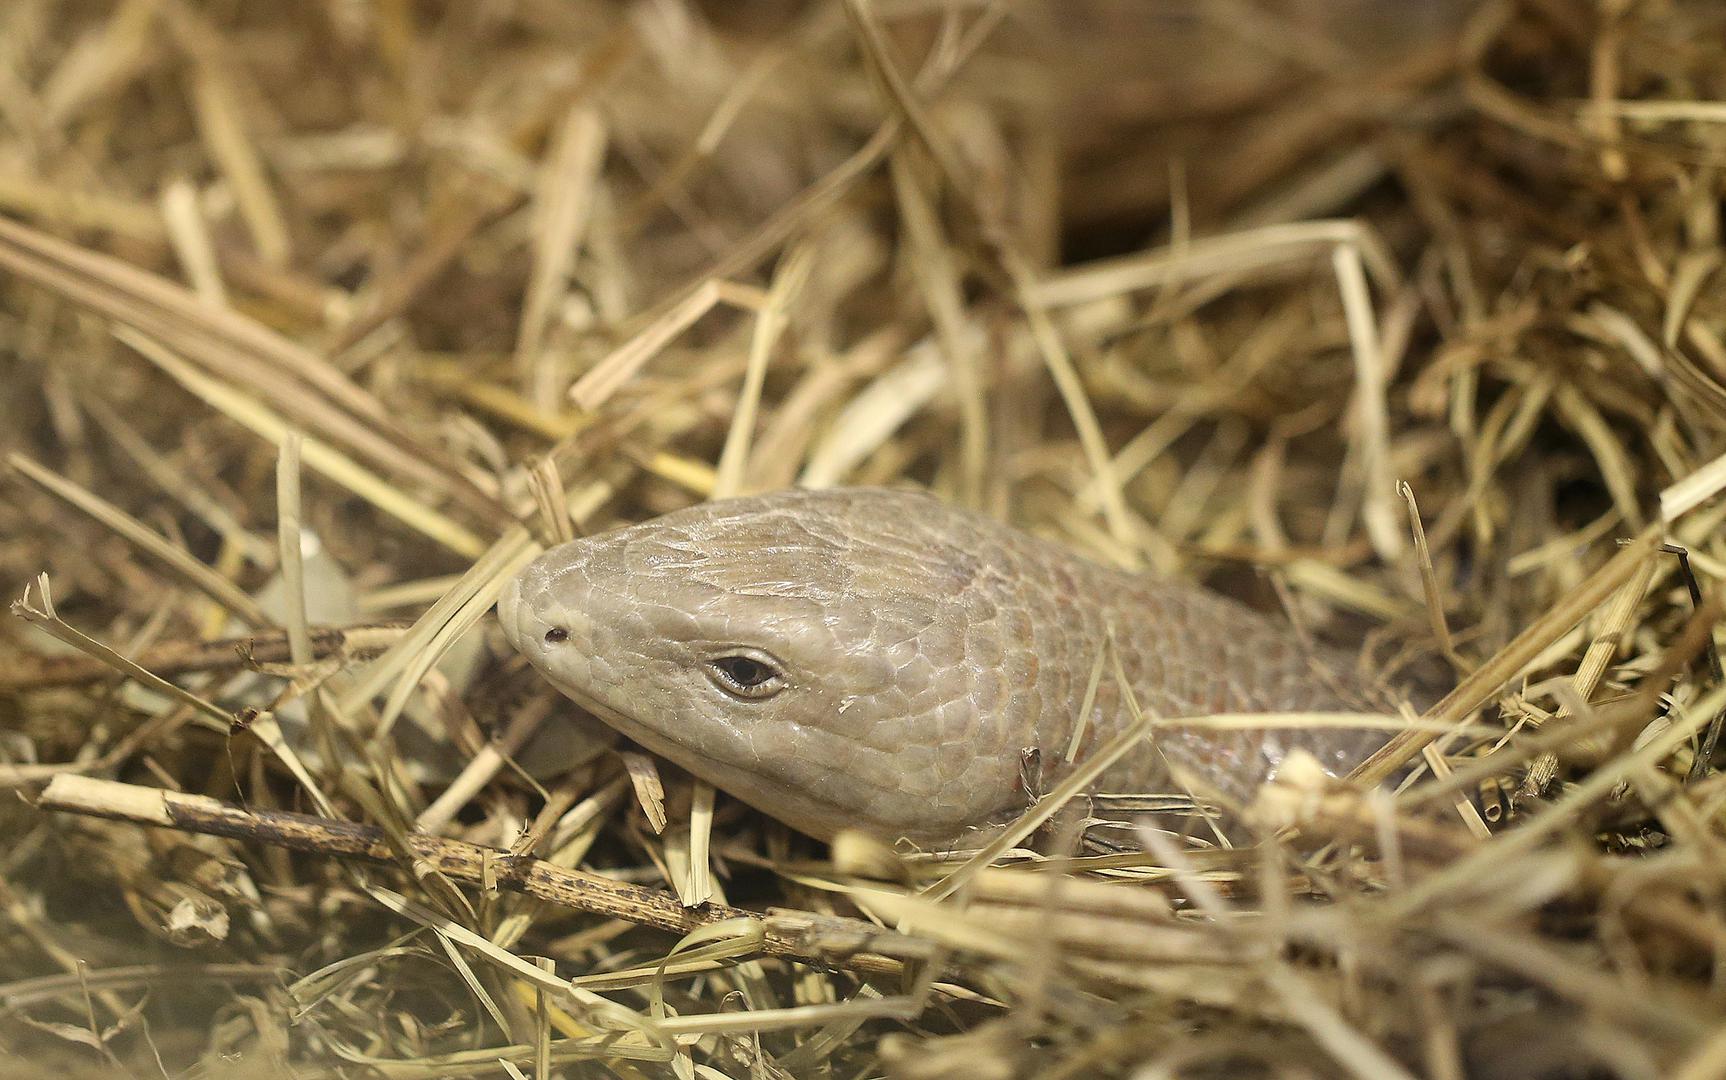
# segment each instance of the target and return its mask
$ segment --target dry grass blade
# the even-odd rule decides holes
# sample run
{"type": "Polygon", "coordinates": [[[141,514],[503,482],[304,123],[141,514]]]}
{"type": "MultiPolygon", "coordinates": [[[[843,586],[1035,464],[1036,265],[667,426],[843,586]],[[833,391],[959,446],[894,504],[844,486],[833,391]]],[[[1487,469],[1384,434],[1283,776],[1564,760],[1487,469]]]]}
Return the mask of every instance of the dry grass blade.
{"type": "MultiPolygon", "coordinates": [[[[1624,584],[1651,555],[1660,533],[1651,526],[1587,579],[1562,602],[1524,630],[1510,644],[1462,680],[1446,697],[1427,711],[1425,718],[1444,724],[1458,724],[1513,678],[1525,665],[1624,584]]],[[[1368,784],[1381,781],[1403,765],[1435,737],[1427,731],[1414,730],[1397,737],[1354,770],[1352,778],[1368,784]]]]}
{"type": "Polygon", "coordinates": [[[1570,790],[1546,815],[1499,837],[1493,844],[1482,846],[1396,898],[1395,908],[1403,912],[1439,900],[1455,883],[1467,881],[1486,867],[1505,865],[1504,861],[1526,853],[1572,823],[1576,814],[1607,796],[1636,768],[1660,762],[1698,733],[1726,701],[1726,687],[1722,687],[1698,704],[1696,709],[1643,746],[1614,760],[1609,767],[1601,768],[1570,790]]]}
{"type": "MultiPolygon", "coordinates": [[[[417,633],[425,636],[416,642],[417,651],[400,656],[401,671],[380,712],[378,736],[386,732],[405,707],[409,697],[417,691],[424,676],[458,640],[488,614],[508,581],[539,552],[538,546],[524,541],[514,545],[500,542],[491,554],[508,551],[513,556],[487,568],[488,573],[473,580],[464,579],[449,595],[462,597],[459,606],[447,613],[447,620],[437,624],[423,618],[395,648],[403,647],[417,633]]],[[[344,697],[344,704],[356,707],[362,704],[361,691],[355,689],[344,697]]],[[[391,655],[386,653],[368,674],[390,667],[391,655]]],[[[437,612],[444,601],[431,610],[437,612]]]]}
{"type": "Polygon", "coordinates": [[[154,340],[132,331],[119,331],[118,337],[208,404],[270,442],[282,445],[290,438],[301,438],[301,456],[316,470],[411,527],[458,553],[472,557],[484,549],[484,542],[464,526],[430,508],[397,487],[320,442],[299,436],[285,419],[218,380],[202,375],[185,364],[177,355],[154,340]]]}
{"type": "Polygon", "coordinates": [[[266,176],[253,139],[246,131],[234,88],[218,65],[205,63],[192,77],[191,95],[198,124],[213,157],[233,188],[240,210],[262,259],[269,265],[282,266],[291,259],[290,237],[280,204],[266,176]]]}
{"type": "Polygon", "coordinates": [[[21,455],[13,454],[8,457],[9,466],[50,492],[93,518],[157,561],[237,618],[254,627],[265,628],[273,623],[254,600],[231,582],[178,546],[156,533],[116,506],[21,455]]]}
{"type": "Polygon", "coordinates": [[[516,341],[516,365],[522,377],[524,392],[543,409],[551,409],[555,404],[550,382],[541,375],[540,352],[556,303],[561,296],[584,229],[591,215],[593,194],[605,147],[605,125],[589,105],[572,109],[559,132],[552,151],[548,153],[535,203],[535,263],[516,341]]]}
{"type": "Polygon", "coordinates": [[[672,340],[699,320],[721,300],[723,291],[718,281],[709,279],[693,290],[676,305],[665,312],[630,340],[596,364],[570,388],[569,397],[579,408],[590,411],[598,408],[672,340]]]}
{"type": "Polygon", "coordinates": [[[1222,275],[1239,276],[1286,264],[1308,262],[1317,253],[1326,253],[1349,246],[1362,253],[1368,268],[1384,287],[1398,280],[1393,261],[1384,251],[1382,243],[1356,221],[1321,221],[1272,226],[1189,242],[1178,248],[1139,253],[1107,262],[1069,269],[1036,284],[1029,290],[1029,299],[1045,307],[1060,308],[1109,298],[1126,293],[1222,275]]]}
{"type": "Polygon", "coordinates": [[[408,678],[403,672],[415,664],[420,675],[436,660],[427,658],[440,634],[449,639],[445,632],[463,609],[482,612],[495,598],[512,569],[521,566],[539,552],[537,546],[524,528],[512,527],[408,629],[407,633],[364,671],[342,696],[340,710],[351,714],[364,707],[392,681],[410,689],[418,683],[418,674],[408,678]],[[478,599],[489,592],[489,599],[479,604],[478,599]]]}
{"type": "MultiPolygon", "coordinates": [[[[276,630],[245,637],[190,643],[175,642],[151,647],[135,655],[136,665],[160,676],[286,663],[291,661],[286,631],[276,630]]],[[[101,680],[112,668],[97,659],[74,656],[51,656],[13,665],[0,672],[0,692],[14,693],[26,690],[70,686],[101,680]]],[[[340,655],[362,660],[376,655],[400,638],[405,628],[393,625],[340,627],[314,627],[308,632],[313,660],[340,655]]]]}
{"type": "Polygon", "coordinates": [[[773,284],[758,312],[750,343],[744,384],[717,466],[713,490],[713,498],[726,498],[743,494],[742,481],[759,412],[761,395],[773,351],[788,323],[787,309],[804,285],[812,269],[813,253],[807,247],[793,251],[775,277],[773,284]]]}
{"type": "MultiPolygon", "coordinates": [[[[920,944],[868,924],[842,919],[817,920],[806,931],[796,919],[776,919],[712,903],[691,912],[666,894],[559,867],[532,857],[515,857],[458,841],[417,834],[408,838],[416,856],[456,879],[479,884],[483,880],[553,902],[685,934],[716,921],[743,919],[763,924],[762,950],[767,953],[879,973],[897,973],[902,966],[894,956],[917,958],[924,954],[920,944]],[[833,953],[823,953],[824,938],[832,940],[833,953]]],[[[389,862],[395,858],[380,829],[277,811],[243,810],[206,797],[74,776],[56,777],[37,799],[44,808],[201,833],[241,837],[330,856],[389,862]]]]}
{"type": "Polygon", "coordinates": [[[1385,400],[1389,376],[1360,251],[1355,245],[1343,244],[1333,249],[1333,263],[1340,287],[1356,366],[1356,421],[1358,425],[1358,441],[1366,478],[1363,514],[1368,533],[1380,557],[1395,563],[1405,551],[1404,538],[1393,503],[1396,479],[1389,457],[1388,412],[1385,400]]]}
{"type": "Polygon", "coordinates": [[[123,452],[136,463],[163,493],[183,503],[208,525],[221,535],[224,542],[238,546],[250,561],[261,567],[273,566],[276,556],[274,547],[250,531],[236,518],[231,510],[187,478],[185,474],[155,449],[105,401],[91,401],[84,404],[92,416],[123,452]]]}
{"type": "Polygon", "coordinates": [[[301,480],[300,466],[303,441],[297,433],[289,433],[282,444],[277,466],[277,497],[280,562],[286,595],[286,624],[291,660],[296,666],[305,667],[311,663],[312,653],[309,627],[307,621],[303,554],[301,480]]]}
{"type": "Polygon", "coordinates": [[[1290,1012],[1335,1058],[1349,1073],[1363,1080],[1413,1080],[1413,1075],[1399,1066],[1390,1056],[1346,1022],[1344,1018],[1314,993],[1313,989],[1292,973],[1278,970],[1270,978],[1270,984],[1290,1012]]]}
{"type": "Polygon", "coordinates": [[[176,256],[200,299],[209,304],[220,307],[228,306],[227,291],[222,279],[219,265],[194,188],[183,179],[170,184],[161,195],[162,213],[176,256]]]}
{"type": "Polygon", "coordinates": [[[284,405],[290,403],[307,424],[353,447],[383,469],[442,490],[479,512],[495,511],[495,503],[451,469],[437,466],[438,456],[402,432],[380,404],[326,362],[241,315],[208,307],[182,288],[110,258],[86,251],[0,218],[0,266],[127,326],[177,347],[210,370],[257,389],[284,405]]]}
{"type": "Polygon", "coordinates": [[[869,456],[881,450],[900,429],[931,402],[947,384],[950,372],[939,356],[930,349],[917,349],[848,401],[829,434],[813,448],[798,480],[799,486],[814,488],[831,487],[843,482],[869,456]]]}
{"type": "MultiPolygon", "coordinates": [[[[1225,0],[1192,6],[1092,0],[845,0],[839,3],[222,4],[0,3],[0,462],[0,580],[24,598],[0,625],[0,784],[24,797],[0,801],[0,1031],[9,1075],[579,1076],[995,1078],[1717,1076],[1726,953],[1726,678],[1714,647],[1726,594],[1726,156],[1721,5],[1573,0],[1225,0]],[[914,853],[853,833],[822,846],[597,727],[514,652],[488,613],[505,580],[539,550],[713,498],[792,484],[917,486],[1108,562],[1200,582],[1338,647],[1428,711],[1235,715],[1204,704],[1251,665],[1196,665],[1193,714],[1119,725],[1106,650],[1036,646],[1036,691],[1061,682],[1084,714],[1023,765],[1009,805],[1033,810],[983,852],[914,853]],[[1243,807],[1208,793],[1204,768],[1074,801],[1107,756],[1151,739],[1282,738],[1316,727],[1390,739],[1350,780],[1292,753],[1243,807]]],[[[1001,610],[975,625],[979,642],[1015,621],[1001,610]]]]}
{"type": "Polygon", "coordinates": [[[14,615],[33,623],[63,642],[87,654],[100,663],[133,679],[147,687],[181,701],[204,715],[220,731],[225,734],[233,721],[233,715],[199,696],[170,683],[97,641],[79,632],[59,618],[54,605],[47,575],[43,573],[35,584],[40,605],[32,604],[28,588],[22,599],[13,602],[11,610],[14,615]]]}

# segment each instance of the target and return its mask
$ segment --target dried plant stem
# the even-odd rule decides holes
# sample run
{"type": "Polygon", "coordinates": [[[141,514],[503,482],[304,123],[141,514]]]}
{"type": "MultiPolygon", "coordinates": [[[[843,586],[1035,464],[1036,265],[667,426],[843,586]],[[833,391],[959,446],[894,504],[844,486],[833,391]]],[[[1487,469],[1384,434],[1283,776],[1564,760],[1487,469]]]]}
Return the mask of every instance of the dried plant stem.
{"type": "Polygon", "coordinates": [[[266,627],[272,622],[251,597],[226,578],[182,548],[154,531],[115,505],[16,452],[8,457],[9,465],[53,495],[65,501],[119,535],[141,552],[164,565],[192,586],[233,615],[253,627],[266,627]]]}
{"type": "Polygon", "coordinates": [[[31,593],[27,587],[24,597],[12,604],[12,613],[30,622],[57,639],[82,651],[111,669],[129,676],[148,688],[173,698],[202,714],[206,722],[225,732],[233,719],[232,715],[210,702],[147,671],[100,642],[81,633],[59,617],[53,602],[48,576],[42,573],[35,584],[39,597],[39,606],[31,604],[31,593]]]}
{"type": "MultiPolygon", "coordinates": [[[[707,925],[735,918],[763,926],[762,952],[792,961],[875,974],[896,974],[906,962],[927,956],[924,943],[857,920],[806,914],[763,914],[713,903],[689,910],[670,895],[493,848],[415,833],[406,838],[414,855],[454,881],[518,892],[555,904],[680,934],[689,934],[707,925]]],[[[321,855],[381,862],[394,862],[394,851],[381,828],[283,811],[247,810],[203,796],[70,775],[55,776],[37,800],[40,808],[270,844],[321,855]]]]}
{"type": "Polygon", "coordinates": [[[283,581],[286,588],[286,627],[292,662],[298,666],[308,665],[313,660],[307,618],[307,600],[304,586],[301,463],[302,438],[297,432],[289,431],[279,446],[277,473],[277,492],[279,559],[283,581]]]}
{"type": "MultiPolygon", "coordinates": [[[[301,435],[300,457],[316,471],[358,495],[401,522],[459,554],[472,557],[484,550],[485,542],[461,524],[427,506],[332,447],[301,435]]],[[[294,430],[285,418],[229,385],[196,370],[168,346],[144,334],[122,328],[115,337],[155,364],[196,396],[262,438],[281,445],[294,430]]]]}
{"type": "MultiPolygon", "coordinates": [[[[176,642],[150,647],[131,659],[137,666],[163,677],[203,671],[218,671],[292,662],[286,631],[266,631],[255,635],[210,641],[176,642]]],[[[0,667],[0,694],[77,685],[96,681],[115,674],[113,666],[95,657],[67,655],[28,658],[0,667]]],[[[340,628],[310,627],[311,656],[315,660],[341,655],[358,661],[378,655],[401,637],[407,628],[403,625],[383,624],[340,628]]]]}
{"type": "MultiPolygon", "coordinates": [[[[1524,630],[1510,644],[1471,674],[1422,717],[1426,720],[1457,724],[1483,704],[1538,654],[1585,617],[1633,576],[1659,539],[1661,525],[1650,526],[1575,589],[1571,594],[1524,630]]],[[[1437,736],[1427,730],[1410,730],[1399,734],[1352,772],[1350,778],[1366,785],[1380,782],[1410,760],[1437,736]]]]}

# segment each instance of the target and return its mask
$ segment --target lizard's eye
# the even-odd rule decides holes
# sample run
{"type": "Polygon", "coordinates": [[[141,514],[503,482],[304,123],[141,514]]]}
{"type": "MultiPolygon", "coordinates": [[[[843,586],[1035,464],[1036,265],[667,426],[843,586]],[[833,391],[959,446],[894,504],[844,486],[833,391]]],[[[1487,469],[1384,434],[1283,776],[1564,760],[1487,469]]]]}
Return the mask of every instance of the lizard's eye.
{"type": "Polygon", "coordinates": [[[553,626],[544,633],[544,641],[548,644],[558,644],[567,640],[570,632],[564,627],[553,626]]]}
{"type": "Polygon", "coordinates": [[[777,665],[768,658],[758,655],[733,654],[717,657],[707,662],[707,669],[711,680],[722,690],[734,697],[749,700],[758,700],[772,696],[785,687],[785,680],[777,665]]]}

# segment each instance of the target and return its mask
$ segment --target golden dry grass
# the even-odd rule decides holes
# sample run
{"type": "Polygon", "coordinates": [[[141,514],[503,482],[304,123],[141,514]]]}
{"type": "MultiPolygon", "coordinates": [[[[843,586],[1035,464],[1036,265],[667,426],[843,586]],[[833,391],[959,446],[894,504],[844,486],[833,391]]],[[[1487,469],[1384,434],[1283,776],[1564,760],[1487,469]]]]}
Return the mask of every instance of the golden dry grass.
{"type": "Polygon", "coordinates": [[[0,813],[0,1068],[8,1075],[714,1077],[1726,1077],[1726,788],[1715,749],[1726,698],[1715,641],[1726,568],[1726,305],[1721,299],[1726,10],[1710,0],[1039,2],[915,0],[424,3],[9,0],[0,10],[0,570],[18,603],[0,626],[0,783],[17,794],[0,813]],[[705,498],[783,485],[914,481],[1118,564],[1204,580],[1360,650],[1365,666],[1442,693],[1352,784],[1290,769],[1252,808],[1266,843],[1235,850],[1149,831],[1126,849],[1053,860],[1014,848],[956,867],[856,839],[820,848],[637,754],[566,747],[562,774],[529,776],[513,759],[571,710],[504,648],[487,613],[501,581],[546,544],[705,498]],[[1368,784],[1409,762],[1416,771],[1392,793],[1368,784]]]}

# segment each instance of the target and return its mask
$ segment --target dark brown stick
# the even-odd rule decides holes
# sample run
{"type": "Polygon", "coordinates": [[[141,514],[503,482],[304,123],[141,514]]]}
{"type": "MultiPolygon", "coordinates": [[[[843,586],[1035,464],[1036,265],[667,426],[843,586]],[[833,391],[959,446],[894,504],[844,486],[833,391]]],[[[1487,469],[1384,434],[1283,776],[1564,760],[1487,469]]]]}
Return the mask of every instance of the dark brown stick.
{"type": "MultiPolygon", "coordinates": [[[[716,904],[686,909],[670,894],[556,866],[538,858],[424,834],[411,834],[407,841],[416,856],[454,880],[474,885],[490,884],[559,905],[680,934],[723,920],[750,920],[763,926],[763,953],[803,963],[875,974],[898,974],[905,961],[926,959],[933,951],[928,943],[854,919],[797,911],[757,912],[716,904]]],[[[381,828],[283,811],[250,811],[204,796],[64,774],[54,777],[37,801],[41,808],[277,845],[294,850],[385,863],[397,861],[381,828]]]]}
{"type": "MultiPolygon", "coordinates": [[[[140,667],[165,678],[190,672],[226,669],[291,662],[285,630],[207,642],[175,642],[153,647],[132,658],[140,667]]],[[[117,675],[114,668],[91,656],[66,655],[33,658],[0,669],[0,693],[79,685],[117,675]]],[[[315,657],[322,658],[344,652],[356,660],[378,655],[402,636],[406,626],[393,624],[338,628],[312,628],[312,641],[315,657]]]]}

